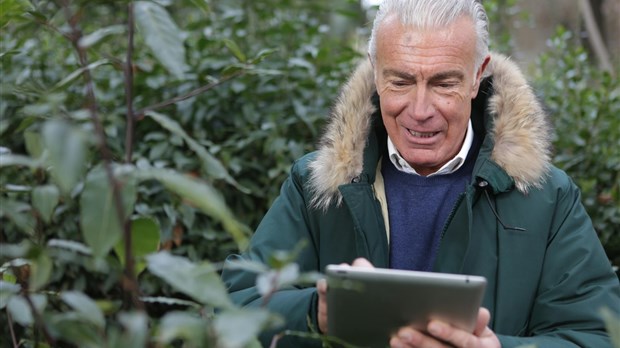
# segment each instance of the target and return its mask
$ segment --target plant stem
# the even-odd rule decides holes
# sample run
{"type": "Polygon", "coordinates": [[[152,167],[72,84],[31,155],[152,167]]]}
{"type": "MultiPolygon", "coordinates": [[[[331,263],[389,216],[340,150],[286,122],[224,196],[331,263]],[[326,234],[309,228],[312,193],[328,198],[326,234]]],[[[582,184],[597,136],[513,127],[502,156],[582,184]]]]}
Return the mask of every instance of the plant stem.
{"type": "Polygon", "coordinates": [[[28,304],[30,308],[36,324],[44,335],[45,339],[50,346],[55,346],[55,341],[45,324],[30,297],[25,290],[22,294],[28,304]]]}
{"type": "MultiPolygon", "coordinates": [[[[125,89],[127,109],[126,122],[127,120],[127,127],[125,141],[126,150],[125,162],[131,164],[133,148],[133,135],[135,122],[133,112],[133,66],[132,62],[134,41],[134,7],[132,1],[128,5],[128,45],[125,66],[124,72],[125,74],[125,89]]],[[[125,250],[130,250],[127,246],[125,250]]]]}
{"type": "MultiPolygon", "coordinates": [[[[102,123],[98,116],[96,98],[94,91],[94,82],[88,64],[87,53],[85,49],[79,44],[82,34],[77,25],[77,20],[71,13],[69,6],[68,0],[63,0],[62,4],[66,17],[71,29],[70,39],[72,44],[78,55],[80,65],[84,70],[83,74],[86,85],[86,96],[87,106],[95,131],[98,147],[101,154],[105,170],[110,184],[112,188],[114,203],[119,223],[123,229],[125,236],[130,235],[131,227],[131,222],[125,219],[122,199],[120,191],[120,184],[114,175],[112,165],[112,156],[106,144],[106,138],[102,123]]],[[[125,268],[125,274],[126,280],[121,283],[131,299],[133,307],[140,310],[144,309],[143,303],[139,301],[137,280],[134,273],[133,266],[125,268]]],[[[127,267],[129,265],[131,258],[127,258],[127,267]]],[[[132,250],[127,244],[125,250],[132,250]]]]}
{"type": "MultiPolygon", "coordinates": [[[[128,45],[124,72],[125,74],[125,88],[127,113],[126,117],[127,127],[125,141],[125,163],[131,163],[133,150],[133,142],[135,119],[133,113],[133,63],[132,63],[134,43],[134,7],[132,1],[128,5],[128,45]]],[[[127,220],[124,224],[123,238],[124,242],[125,264],[124,274],[127,280],[126,285],[128,289],[128,295],[132,297],[130,302],[143,304],[138,298],[139,289],[136,277],[134,273],[135,268],[134,266],[135,262],[132,251],[131,221],[127,220]]]]}
{"type": "Polygon", "coordinates": [[[193,97],[205,92],[222,84],[234,78],[244,75],[246,72],[245,70],[241,70],[231,74],[223,77],[218,80],[206,85],[193,90],[188,93],[184,95],[178,96],[168,100],[146,107],[135,112],[135,117],[140,119],[143,118],[146,112],[151,111],[165,107],[173,104],[193,97]]]}
{"type": "Polygon", "coordinates": [[[13,326],[13,322],[10,313],[5,308],[5,312],[7,316],[7,319],[10,333],[13,345],[14,348],[17,348],[18,346],[14,330],[13,326]]]}

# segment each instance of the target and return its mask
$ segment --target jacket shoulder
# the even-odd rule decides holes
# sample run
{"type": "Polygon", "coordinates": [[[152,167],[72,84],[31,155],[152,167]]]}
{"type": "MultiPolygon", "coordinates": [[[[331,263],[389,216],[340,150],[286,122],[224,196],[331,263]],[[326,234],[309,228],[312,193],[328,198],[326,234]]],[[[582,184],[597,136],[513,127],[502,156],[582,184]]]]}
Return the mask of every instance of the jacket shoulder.
{"type": "Polygon", "coordinates": [[[545,179],[543,186],[543,190],[550,190],[555,193],[566,194],[571,192],[575,193],[579,193],[580,191],[576,184],[574,182],[572,178],[563,170],[553,165],[549,167],[549,171],[545,179]]]}
{"type": "Polygon", "coordinates": [[[312,152],[308,153],[297,159],[293,163],[290,171],[290,175],[296,180],[305,183],[309,180],[309,176],[311,175],[311,163],[316,159],[317,155],[317,150],[312,152]]]}

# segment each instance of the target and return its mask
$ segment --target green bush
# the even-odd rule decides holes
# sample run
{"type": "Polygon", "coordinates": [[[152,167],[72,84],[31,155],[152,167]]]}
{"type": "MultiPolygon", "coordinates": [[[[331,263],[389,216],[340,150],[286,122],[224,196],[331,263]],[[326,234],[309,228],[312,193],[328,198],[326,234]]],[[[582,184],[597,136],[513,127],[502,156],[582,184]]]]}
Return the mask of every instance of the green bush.
{"type": "MultiPolygon", "coordinates": [[[[276,195],[293,159],[310,150],[335,94],[359,54],[347,43],[353,32],[337,37],[327,34],[341,19],[357,21],[361,13],[356,2],[342,2],[336,6],[327,1],[244,1],[206,2],[201,0],[116,2],[79,0],[71,2],[1,0],[0,166],[1,170],[0,280],[0,345],[38,346],[42,344],[102,347],[173,346],[257,346],[256,333],[281,319],[263,309],[242,310],[232,305],[218,275],[218,263],[230,253],[244,247],[252,229],[276,195]],[[221,315],[214,316],[213,309],[222,308],[221,315]],[[245,336],[236,332],[243,325],[245,336]]],[[[285,273],[278,286],[303,280],[312,281],[316,275],[302,275],[287,266],[292,257],[285,253],[268,265],[244,265],[264,277],[273,277],[274,272],[285,273]]]]}
{"type": "Polygon", "coordinates": [[[549,40],[549,51],[540,57],[535,82],[541,98],[548,108],[555,128],[554,144],[556,153],[554,159],[555,163],[570,175],[582,191],[582,200],[591,218],[609,257],[616,266],[620,265],[620,116],[620,86],[618,78],[620,71],[615,71],[615,76],[609,73],[594,67],[585,49],[569,31],[559,28],[555,36],[549,40]]]}

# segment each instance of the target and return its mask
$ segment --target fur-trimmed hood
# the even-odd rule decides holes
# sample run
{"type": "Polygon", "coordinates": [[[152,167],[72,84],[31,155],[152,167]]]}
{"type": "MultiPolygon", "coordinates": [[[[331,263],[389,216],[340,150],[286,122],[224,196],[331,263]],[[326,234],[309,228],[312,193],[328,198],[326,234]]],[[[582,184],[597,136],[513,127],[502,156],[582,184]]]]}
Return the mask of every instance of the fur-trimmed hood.
{"type": "MultiPolygon", "coordinates": [[[[551,130],[542,108],[517,65],[504,56],[493,53],[486,74],[492,76],[494,95],[489,99],[488,108],[493,118],[493,128],[487,132],[495,140],[491,158],[497,164],[514,180],[516,188],[523,193],[535,187],[541,187],[550,168],[551,146],[551,130]]],[[[338,187],[351,181],[363,171],[364,151],[372,123],[372,116],[376,109],[371,100],[376,91],[372,66],[367,59],[360,63],[343,88],[332,111],[326,131],[320,141],[317,155],[310,165],[310,189],[313,194],[312,205],[318,208],[325,208],[335,201],[340,203],[341,199],[338,187]]]]}

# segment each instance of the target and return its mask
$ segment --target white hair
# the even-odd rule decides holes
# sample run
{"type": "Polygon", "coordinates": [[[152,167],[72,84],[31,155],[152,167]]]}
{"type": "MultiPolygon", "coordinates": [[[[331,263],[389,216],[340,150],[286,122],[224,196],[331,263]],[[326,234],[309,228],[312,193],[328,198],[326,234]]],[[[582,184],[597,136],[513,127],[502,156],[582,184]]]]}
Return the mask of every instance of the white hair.
{"type": "Polygon", "coordinates": [[[392,14],[396,14],[402,25],[415,27],[421,29],[430,29],[450,25],[458,19],[464,16],[470,18],[475,25],[475,29],[477,38],[476,43],[476,57],[475,62],[477,68],[481,65],[484,59],[488,55],[489,47],[488,18],[482,4],[476,0],[384,0],[381,4],[375,18],[369,42],[368,51],[371,61],[375,62],[377,49],[376,37],[378,29],[388,15],[392,14]]]}

